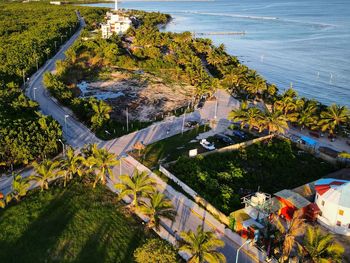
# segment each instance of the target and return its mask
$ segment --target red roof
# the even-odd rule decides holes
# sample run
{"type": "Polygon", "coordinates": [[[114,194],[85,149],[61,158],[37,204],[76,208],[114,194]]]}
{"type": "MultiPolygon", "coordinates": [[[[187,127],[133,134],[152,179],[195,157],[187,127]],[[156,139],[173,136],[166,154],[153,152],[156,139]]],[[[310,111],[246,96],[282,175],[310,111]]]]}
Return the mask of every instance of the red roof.
{"type": "Polygon", "coordinates": [[[333,181],[327,184],[317,185],[315,187],[316,192],[321,195],[322,195],[328,191],[332,185],[341,185],[345,183],[343,182],[337,181],[333,181]]]}

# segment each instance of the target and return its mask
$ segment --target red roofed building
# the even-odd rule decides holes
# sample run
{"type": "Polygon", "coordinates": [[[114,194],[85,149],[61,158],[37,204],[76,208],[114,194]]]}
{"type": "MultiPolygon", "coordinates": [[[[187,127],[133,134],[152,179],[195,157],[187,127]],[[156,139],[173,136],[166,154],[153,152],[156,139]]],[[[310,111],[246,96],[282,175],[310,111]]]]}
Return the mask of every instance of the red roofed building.
{"type": "Polygon", "coordinates": [[[316,192],[315,201],[321,212],[319,214],[317,218],[318,222],[332,231],[336,233],[345,235],[350,236],[350,181],[346,180],[331,178],[324,178],[326,179],[321,179],[315,182],[315,188],[316,192]]]}

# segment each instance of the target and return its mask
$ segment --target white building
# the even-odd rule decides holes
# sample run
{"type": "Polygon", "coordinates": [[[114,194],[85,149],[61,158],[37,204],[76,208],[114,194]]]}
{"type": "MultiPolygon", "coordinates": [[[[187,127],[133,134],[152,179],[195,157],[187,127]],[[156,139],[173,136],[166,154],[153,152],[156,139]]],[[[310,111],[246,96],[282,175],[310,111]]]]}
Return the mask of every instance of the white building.
{"type": "Polygon", "coordinates": [[[325,179],[321,179],[315,182],[315,187],[316,191],[315,202],[318,206],[321,211],[317,219],[319,223],[327,228],[333,232],[344,235],[350,236],[350,181],[330,178],[325,179]]]}
{"type": "Polygon", "coordinates": [[[101,25],[102,37],[106,39],[112,36],[113,34],[114,33],[120,35],[126,32],[130,26],[131,24],[131,20],[127,17],[117,14],[118,9],[117,6],[117,0],[115,0],[115,8],[114,12],[107,12],[106,17],[107,15],[107,22],[101,25]]]}

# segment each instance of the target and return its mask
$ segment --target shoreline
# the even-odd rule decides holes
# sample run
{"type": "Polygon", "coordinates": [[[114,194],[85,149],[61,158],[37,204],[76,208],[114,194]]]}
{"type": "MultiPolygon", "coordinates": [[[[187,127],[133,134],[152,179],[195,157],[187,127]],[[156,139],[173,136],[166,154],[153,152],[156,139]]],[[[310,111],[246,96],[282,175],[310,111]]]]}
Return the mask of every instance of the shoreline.
{"type": "MultiPolygon", "coordinates": [[[[336,104],[350,106],[347,96],[348,90],[347,86],[344,87],[344,82],[347,78],[342,75],[330,64],[330,70],[318,62],[311,69],[308,61],[302,61],[297,57],[299,67],[288,66],[289,62],[294,64],[294,59],[290,62],[288,56],[284,59],[280,56],[280,52],[277,54],[267,52],[265,47],[260,50],[258,42],[265,45],[263,40],[255,40],[256,34],[250,30],[245,30],[245,27],[239,28],[232,28],[232,31],[245,31],[247,37],[243,37],[242,41],[239,35],[237,36],[238,40],[234,39],[229,39],[231,35],[224,35],[208,34],[208,32],[229,32],[231,30],[223,26],[220,30],[213,27],[206,27],[201,30],[201,26],[193,25],[192,22],[196,17],[190,14],[186,14],[176,10],[167,10],[167,5],[158,9],[163,13],[169,12],[172,16],[172,23],[162,27],[162,31],[171,32],[179,32],[188,31],[201,33],[200,37],[210,38],[217,46],[223,42],[227,47],[227,52],[231,55],[238,57],[244,64],[255,70],[265,77],[269,83],[275,83],[279,88],[281,92],[289,88],[291,82],[301,97],[316,99],[326,105],[336,104]],[[330,76],[333,76],[333,81],[329,80],[330,76]],[[304,68],[303,73],[299,73],[304,68]],[[187,19],[184,22],[182,18],[187,19]],[[244,45],[245,41],[248,44],[244,45]]],[[[157,12],[156,4],[145,5],[135,6],[137,5],[125,5],[125,9],[137,9],[157,12]]],[[[205,16],[200,16],[199,19],[204,19],[205,22],[213,20],[212,18],[205,19],[205,16]]],[[[272,20],[272,23],[282,23],[277,21],[284,21],[284,19],[272,20]]],[[[137,2],[132,0],[126,2],[137,2]]],[[[146,0],[145,2],[155,2],[146,0]]],[[[136,1],[141,3],[144,1],[136,1]]],[[[261,16],[261,14],[254,14],[261,16]]]]}

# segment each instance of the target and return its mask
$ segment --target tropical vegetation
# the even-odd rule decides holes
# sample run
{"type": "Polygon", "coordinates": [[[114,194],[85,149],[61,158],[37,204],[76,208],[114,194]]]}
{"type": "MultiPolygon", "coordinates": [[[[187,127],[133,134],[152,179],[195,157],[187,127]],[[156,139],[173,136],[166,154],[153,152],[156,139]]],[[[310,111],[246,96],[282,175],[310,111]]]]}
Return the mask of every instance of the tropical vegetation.
{"type": "Polygon", "coordinates": [[[204,262],[213,263],[222,263],[226,262],[225,256],[221,253],[216,250],[224,246],[224,242],[216,237],[214,233],[210,231],[205,231],[202,226],[198,226],[195,233],[191,230],[184,232],[179,233],[181,238],[182,238],[181,243],[179,250],[187,253],[191,256],[188,261],[190,263],[206,263],[204,262]]]}
{"type": "Polygon", "coordinates": [[[135,250],[134,254],[134,258],[137,263],[155,263],[153,262],[162,263],[174,263],[179,262],[177,252],[174,247],[167,242],[163,240],[157,239],[153,238],[155,239],[148,239],[145,244],[135,250]]]}
{"type": "Polygon", "coordinates": [[[142,172],[135,170],[134,174],[130,176],[128,175],[120,175],[119,177],[120,183],[115,184],[115,188],[120,191],[119,193],[119,197],[122,198],[126,196],[132,196],[131,206],[137,209],[141,201],[140,198],[142,197],[146,197],[154,191],[155,187],[155,180],[149,176],[147,172],[142,172]]]}
{"type": "Polygon", "coordinates": [[[303,245],[307,253],[306,258],[304,259],[308,259],[315,263],[332,262],[338,263],[342,262],[342,255],[344,252],[344,247],[334,241],[334,237],[328,233],[323,233],[320,228],[316,227],[308,226],[306,229],[306,236],[305,234],[303,245]]]}
{"type": "Polygon", "coordinates": [[[149,218],[148,227],[151,228],[155,227],[158,231],[160,228],[160,222],[161,218],[166,219],[173,221],[175,219],[176,213],[173,206],[172,201],[168,198],[162,193],[155,191],[149,196],[149,200],[143,201],[141,207],[140,206],[140,211],[149,218]]]}
{"type": "Polygon", "coordinates": [[[242,206],[240,198],[250,193],[254,193],[258,190],[272,194],[283,189],[292,189],[298,186],[318,179],[334,170],[333,166],[305,152],[302,152],[286,140],[273,139],[273,140],[258,143],[237,151],[222,153],[215,153],[210,155],[191,158],[184,156],[179,157],[175,163],[170,164],[169,169],[173,174],[188,185],[200,195],[221,211],[228,214],[242,206]]]}
{"type": "Polygon", "coordinates": [[[28,99],[23,92],[27,78],[43,65],[76,30],[79,25],[76,10],[79,9],[80,13],[84,16],[87,23],[87,27],[91,30],[94,23],[101,21],[106,9],[71,6],[72,5],[57,6],[42,2],[14,3],[1,3],[0,5],[1,12],[0,17],[0,121],[0,168],[2,172],[28,164],[35,160],[39,161],[54,156],[61,150],[59,141],[62,135],[61,126],[50,117],[45,117],[41,114],[37,103],[28,99]]]}

